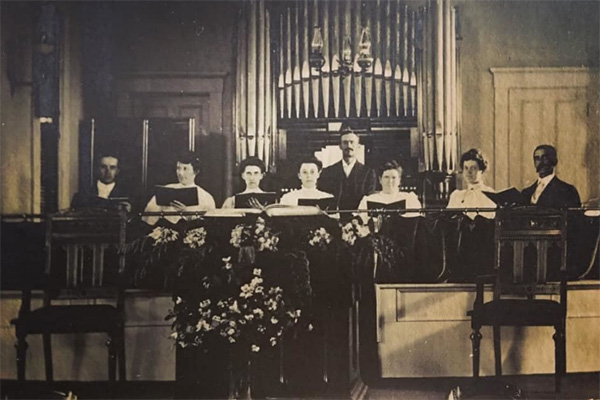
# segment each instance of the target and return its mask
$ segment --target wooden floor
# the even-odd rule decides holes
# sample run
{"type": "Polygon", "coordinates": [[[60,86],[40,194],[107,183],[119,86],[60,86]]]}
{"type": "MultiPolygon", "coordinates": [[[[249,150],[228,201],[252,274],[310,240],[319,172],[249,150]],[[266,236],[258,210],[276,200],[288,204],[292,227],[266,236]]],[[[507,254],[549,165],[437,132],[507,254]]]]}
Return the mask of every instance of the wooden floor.
{"type": "MultiPolygon", "coordinates": [[[[453,388],[460,386],[463,393],[463,399],[511,399],[515,388],[520,388],[526,399],[600,399],[600,373],[584,373],[582,374],[569,374],[564,381],[564,391],[559,395],[554,394],[554,378],[550,375],[518,376],[503,377],[501,382],[491,378],[482,378],[478,387],[474,387],[471,380],[467,378],[429,378],[407,379],[382,379],[370,387],[368,396],[370,400],[385,400],[389,399],[408,400],[445,400],[453,388]]],[[[55,392],[66,392],[71,391],[77,395],[79,399],[103,399],[108,397],[106,382],[57,382],[51,387],[44,382],[36,381],[28,382],[25,388],[19,388],[16,381],[0,381],[0,394],[2,399],[59,399],[64,398],[55,392]]],[[[173,399],[175,391],[175,383],[171,381],[161,382],[147,382],[133,381],[118,385],[116,398],[121,399],[173,399]]]]}

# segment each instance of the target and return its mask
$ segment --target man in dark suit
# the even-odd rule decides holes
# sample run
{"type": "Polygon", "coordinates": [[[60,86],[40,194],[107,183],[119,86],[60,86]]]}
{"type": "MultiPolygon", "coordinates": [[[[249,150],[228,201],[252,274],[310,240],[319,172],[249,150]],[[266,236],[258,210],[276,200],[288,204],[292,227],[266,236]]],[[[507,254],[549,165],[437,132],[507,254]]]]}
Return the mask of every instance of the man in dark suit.
{"type": "Polygon", "coordinates": [[[376,177],[373,171],[357,161],[356,157],[356,153],[359,143],[359,136],[350,130],[346,130],[342,132],[340,139],[340,147],[342,151],[342,160],[324,169],[319,180],[319,188],[324,191],[332,194],[336,197],[338,210],[352,210],[357,208],[363,196],[373,193],[376,189],[376,177]]]}
{"type": "Polygon", "coordinates": [[[535,167],[539,177],[533,185],[524,189],[522,193],[525,204],[551,208],[560,208],[581,207],[580,197],[577,190],[574,186],[562,181],[555,176],[554,169],[558,162],[556,149],[552,146],[548,145],[541,145],[536,147],[533,156],[535,167]]]}
{"type": "Polygon", "coordinates": [[[73,197],[71,203],[71,208],[85,208],[89,207],[110,208],[116,208],[118,204],[123,205],[130,212],[131,206],[128,200],[129,197],[125,189],[121,187],[116,179],[120,172],[119,165],[119,160],[117,156],[112,154],[103,154],[98,159],[98,163],[96,171],[96,181],[91,187],[76,193],[73,197]],[[116,201],[110,201],[111,199],[116,201]]]}

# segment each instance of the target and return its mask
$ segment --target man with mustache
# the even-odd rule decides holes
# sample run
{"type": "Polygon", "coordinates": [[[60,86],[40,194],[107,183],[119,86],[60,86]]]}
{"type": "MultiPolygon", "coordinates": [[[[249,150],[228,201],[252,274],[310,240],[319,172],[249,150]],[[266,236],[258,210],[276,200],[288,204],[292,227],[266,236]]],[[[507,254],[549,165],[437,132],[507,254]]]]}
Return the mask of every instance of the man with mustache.
{"type": "Polygon", "coordinates": [[[324,169],[319,182],[319,188],[324,191],[333,194],[336,198],[336,208],[340,210],[355,210],[364,196],[371,194],[375,192],[377,179],[373,171],[369,168],[357,161],[356,154],[359,143],[359,136],[351,130],[347,129],[342,132],[339,145],[342,151],[342,160],[324,169]]]}
{"type": "Polygon", "coordinates": [[[534,151],[533,156],[534,164],[539,177],[533,185],[523,190],[522,195],[526,205],[535,205],[539,207],[556,208],[572,208],[581,206],[580,198],[577,189],[573,186],[557,178],[554,171],[558,161],[556,149],[550,145],[538,145],[534,151]]]}

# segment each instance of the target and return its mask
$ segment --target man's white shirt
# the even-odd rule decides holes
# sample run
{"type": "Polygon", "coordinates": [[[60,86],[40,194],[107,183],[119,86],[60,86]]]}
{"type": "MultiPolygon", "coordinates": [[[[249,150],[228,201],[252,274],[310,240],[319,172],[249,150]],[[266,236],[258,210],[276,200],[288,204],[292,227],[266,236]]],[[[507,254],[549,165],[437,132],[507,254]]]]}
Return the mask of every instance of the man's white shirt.
{"type": "Polygon", "coordinates": [[[351,174],[352,170],[355,165],[357,161],[356,159],[353,159],[353,161],[349,163],[346,163],[342,158],[342,165],[345,176],[347,177],[351,174]]]}
{"type": "Polygon", "coordinates": [[[551,174],[543,178],[538,178],[536,188],[531,198],[531,204],[537,204],[539,198],[551,180],[555,177],[554,173],[551,174]]]}
{"type": "Polygon", "coordinates": [[[115,186],[115,182],[109,183],[111,184],[106,184],[98,180],[97,183],[98,197],[106,199],[108,199],[111,193],[115,186]]]}

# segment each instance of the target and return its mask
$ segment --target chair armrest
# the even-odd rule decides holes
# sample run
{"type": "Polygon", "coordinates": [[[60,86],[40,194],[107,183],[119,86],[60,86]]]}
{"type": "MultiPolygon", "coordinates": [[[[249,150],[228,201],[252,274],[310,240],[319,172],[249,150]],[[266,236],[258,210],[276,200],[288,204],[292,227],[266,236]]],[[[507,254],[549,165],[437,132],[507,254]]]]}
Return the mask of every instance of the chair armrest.
{"type": "Polygon", "coordinates": [[[478,306],[483,305],[483,295],[484,285],[487,283],[491,283],[495,282],[496,278],[496,274],[491,274],[489,275],[483,275],[477,276],[475,280],[476,286],[476,295],[474,303],[474,308],[478,306]]]}

